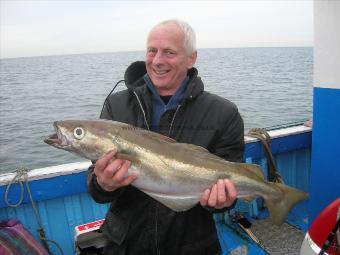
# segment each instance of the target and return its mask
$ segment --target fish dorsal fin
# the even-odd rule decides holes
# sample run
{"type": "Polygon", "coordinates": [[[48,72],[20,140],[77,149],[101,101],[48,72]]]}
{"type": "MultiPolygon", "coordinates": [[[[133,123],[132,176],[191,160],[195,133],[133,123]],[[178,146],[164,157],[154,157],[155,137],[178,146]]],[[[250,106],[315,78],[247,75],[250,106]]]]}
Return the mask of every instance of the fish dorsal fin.
{"type": "Polygon", "coordinates": [[[262,181],[265,180],[265,176],[261,169],[259,165],[254,164],[242,163],[236,163],[239,165],[244,169],[247,169],[245,170],[249,171],[255,175],[258,179],[262,181]]]}
{"type": "Polygon", "coordinates": [[[191,150],[198,152],[200,152],[211,153],[208,150],[201,146],[196,145],[187,143],[176,143],[176,146],[181,147],[184,149],[191,150]]]}
{"type": "Polygon", "coordinates": [[[141,135],[142,135],[149,138],[158,140],[160,141],[164,141],[172,143],[176,143],[176,140],[172,138],[159,134],[155,132],[151,132],[147,130],[141,130],[141,135]]]}
{"type": "Polygon", "coordinates": [[[199,155],[199,157],[203,160],[225,161],[224,159],[210,152],[205,148],[204,147],[192,144],[184,143],[175,143],[173,144],[172,145],[174,150],[178,152],[181,151],[188,151],[194,153],[198,153],[197,156],[199,155]]]}

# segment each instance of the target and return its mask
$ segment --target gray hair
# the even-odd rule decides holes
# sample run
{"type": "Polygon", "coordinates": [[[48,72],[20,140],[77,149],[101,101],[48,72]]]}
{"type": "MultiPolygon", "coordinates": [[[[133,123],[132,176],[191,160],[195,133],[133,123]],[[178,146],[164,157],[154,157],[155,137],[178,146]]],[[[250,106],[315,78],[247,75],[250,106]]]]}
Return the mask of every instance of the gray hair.
{"type": "Polygon", "coordinates": [[[186,22],[181,20],[175,19],[171,19],[163,21],[155,26],[154,27],[154,28],[158,26],[164,25],[173,24],[180,28],[184,34],[184,47],[188,55],[190,55],[196,51],[196,36],[194,31],[192,27],[186,22]]]}

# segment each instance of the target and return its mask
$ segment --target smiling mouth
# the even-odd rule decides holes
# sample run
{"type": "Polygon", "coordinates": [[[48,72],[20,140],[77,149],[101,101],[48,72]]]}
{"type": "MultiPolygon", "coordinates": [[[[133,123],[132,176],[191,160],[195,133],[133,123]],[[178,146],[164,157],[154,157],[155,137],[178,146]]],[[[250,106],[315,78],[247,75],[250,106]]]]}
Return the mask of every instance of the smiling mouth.
{"type": "Polygon", "coordinates": [[[153,70],[156,75],[161,75],[159,76],[167,74],[169,71],[170,70],[160,70],[162,71],[158,70],[153,69],[153,70]]]}

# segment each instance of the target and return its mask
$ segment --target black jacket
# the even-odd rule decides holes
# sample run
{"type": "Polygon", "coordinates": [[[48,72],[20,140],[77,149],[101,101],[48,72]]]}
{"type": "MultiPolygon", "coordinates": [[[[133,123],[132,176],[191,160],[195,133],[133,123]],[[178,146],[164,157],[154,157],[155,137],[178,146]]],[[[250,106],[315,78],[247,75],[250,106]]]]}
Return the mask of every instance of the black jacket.
{"type": "MultiPolygon", "coordinates": [[[[111,206],[102,229],[112,243],[110,247],[112,254],[164,254],[175,255],[179,254],[206,255],[217,254],[220,248],[211,211],[199,205],[185,212],[176,213],[151,198],[132,186],[121,188],[113,192],[106,192],[100,188],[90,167],[88,178],[88,189],[94,200],[100,203],[106,203],[111,202],[111,206]]],[[[206,148],[211,152],[229,161],[242,161],[244,148],[244,134],[243,121],[236,106],[226,99],[204,91],[203,83],[197,75],[197,70],[193,68],[188,72],[190,79],[184,98],[177,109],[166,111],[161,118],[159,132],[173,138],[179,142],[192,143],[206,148]]],[[[151,94],[144,81],[143,76],[146,72],[144,62],[134,62],[127,70],[125,74],[125,81],[128,89],[112,94],[107,98],[100,118],[110,119],[131,124],[140,127],[148,129],[150,126],[152,109],[151,94]]]]}

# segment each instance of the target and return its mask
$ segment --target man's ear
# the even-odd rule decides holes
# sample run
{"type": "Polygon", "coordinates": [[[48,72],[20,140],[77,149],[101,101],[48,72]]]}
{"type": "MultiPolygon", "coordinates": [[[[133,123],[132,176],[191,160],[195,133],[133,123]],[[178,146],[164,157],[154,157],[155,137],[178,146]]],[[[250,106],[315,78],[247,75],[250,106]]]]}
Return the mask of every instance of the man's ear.
{"type": "Polygon", "coordinates": [[[187,68],[190,69],[193,67],[196,61],[197,57],[197,51],[195,51],[190,55],[188,57],[188,63],[187,68]]]}

